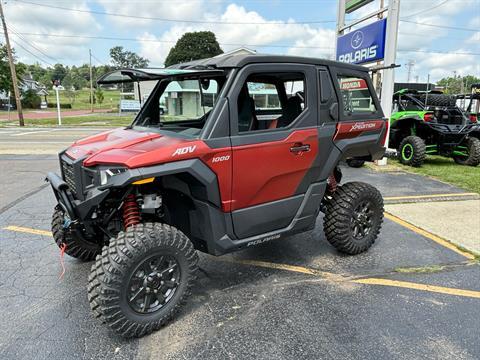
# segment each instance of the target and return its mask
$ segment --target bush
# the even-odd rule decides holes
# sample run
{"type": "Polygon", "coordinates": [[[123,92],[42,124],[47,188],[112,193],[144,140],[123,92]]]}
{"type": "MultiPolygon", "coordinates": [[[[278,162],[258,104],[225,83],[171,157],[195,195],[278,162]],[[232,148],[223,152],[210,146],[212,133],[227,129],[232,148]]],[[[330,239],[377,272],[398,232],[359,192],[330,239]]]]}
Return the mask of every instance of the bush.
{"type": "Polygon", "coordinates": [[[30,89],[23,93],[21,102],[23,107],[28,108],[36,109],[40,108],[41,100],[40,96],[38,96],[34,90],[30,89]]]}
{"type": "MultiPolygon", "coordinates": [[[[60,108],[63,109],[72,109],[72,105],[71,104],[61,103],[60,104],[60,108]]],[[[57,106],[57,104],[55,103],[48,103],[47,106],[49,108],[56,108],[57,106]]]]}

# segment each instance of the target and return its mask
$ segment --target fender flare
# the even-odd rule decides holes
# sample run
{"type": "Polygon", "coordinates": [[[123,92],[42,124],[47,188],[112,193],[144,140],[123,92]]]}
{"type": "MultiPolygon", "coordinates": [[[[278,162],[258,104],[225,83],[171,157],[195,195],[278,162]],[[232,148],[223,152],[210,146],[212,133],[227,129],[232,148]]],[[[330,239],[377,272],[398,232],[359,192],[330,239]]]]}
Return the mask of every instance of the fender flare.
{"type": "Polygon", "coordinates": [[[159,178],[171,175],[189,174],[197,183],[193,184],[189,184],[191,195],[196,199],[209,202],[217,207],[221,207],[220,193],[216,174],[206,165],[199,159],[184,160],[146,167],[131,169],[113,177],[110,181],[104,188],[121,188],[126,187],[136,181],[152,177],[159,178]]]}

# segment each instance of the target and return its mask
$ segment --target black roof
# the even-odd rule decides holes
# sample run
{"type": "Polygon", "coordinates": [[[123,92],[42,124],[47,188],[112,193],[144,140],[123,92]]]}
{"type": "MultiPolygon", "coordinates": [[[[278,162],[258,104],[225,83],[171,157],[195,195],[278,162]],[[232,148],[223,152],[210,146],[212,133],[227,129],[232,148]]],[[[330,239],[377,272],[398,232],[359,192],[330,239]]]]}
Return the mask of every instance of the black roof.
{"type": "Polygon", "coordinates": [[[264,55],[258,54],[249,55],[228,55],[198,60],[170,66],[170,68],[182,69],[205,68],[239,68],[248,64],[259,63],[294,63],[329,66],[334,66],[346,68],[359,71],[368,71],[369,69],[362,66],[344,63],[330,60],[314,58],[293,56],[275,55],[264,55]]]}

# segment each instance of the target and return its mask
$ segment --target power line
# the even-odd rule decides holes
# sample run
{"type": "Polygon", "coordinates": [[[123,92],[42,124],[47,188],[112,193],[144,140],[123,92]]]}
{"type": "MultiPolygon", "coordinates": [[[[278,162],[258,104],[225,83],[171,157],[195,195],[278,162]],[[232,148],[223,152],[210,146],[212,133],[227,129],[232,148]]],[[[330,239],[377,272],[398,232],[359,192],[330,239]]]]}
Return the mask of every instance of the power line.
{"type": "MultiPolygon", "coordinates": [[[[301,24],[311,24],[334,23],[337,21],[333,20],[324,20],[298,21],[293,23],[289,23],[285,21],[254,22],[238,22],[197,20],[185,19],[174,19],[133,15],[129,15],[92,10],[88,10],[68,8],[54,5],[42,4],[24,0],[14,0],[17,2],[32,5],[68,11],[101,15],[147,20],[154,20],[168,22],[183,22],[188,23],[211,24],[238,25],[278,25],[301,24]]],[[[454,30],[469,31],[474,32],[479,31],[476,29],[441,25],[424,23],[407,20],[403,20],[406,18],[401,18],[400,21],[420,25],[454,30]]],[[[432,8],[423,10],[423,12],[434,9],[432,8]]],[[[416,14],[405,17],[407,18],[417,15],[419,14],[416,14]]],[[[439,7],[440,5],[435,6],[439,7]]]]}
{"type": "Polygon", "coordinates": [[[8,28],[13,34],[29,46],[34,49],[47,58],[57,63],[59,63],[61,62],[57,59],[47,54],[42,50],[37,47],[32,43],[27,40],[10,25],[9,24],[8,28]]]}
{"type": "Polygon", "coordinates": [[[435,6],[431,7],[427,9],[422,10],[416,13],[401,17],[403,18],[401,19],[406,19],[417,16],[417,15],[425,13],[442,6],[448,2],[450,0],[446,0],[440,3],[435,6]]]}
{"type": "Polygon", "coordinates": [[[41,58],[37,55],[26,48],[21,44],[17,41],[16,40],[12,40],[13,44],[14,43],[28,53],[43,63],[44,63],[52,67],[53,67],[53,65],[47,61],[41,58]]]}
{"type": "MultiPolygon", "coordinates": [[[[177,43],[173,40],[141,39],[142,38],[129,38],[115,37],[95,36],[71,35],[56,34],[22,33],[20,34],[27,35],[50,37],[81,38],[100,40],[125,41],[145,42],[160,43],[177,43]]],[[[312,49],[334,50],[334,47],[306,46],[300,46],[281,44],[272,44],[268,45],[237,43],[220,43],[221,46],[244,46],[262,48],[289,48],[312,49]]],[[[434,53],[445,54],[472,55],[480,55],[480,53],[466,52],[459,52],[441,51],[417,49],[400,49],[396,51],[403,52],[434,53]]]]}
{"type": "Polygon", "coordinates": [[[92,58],[93,58],[100,64],[104,66],[109,66],[107,65],[106,64],[106,63],[100,60],[96,57],[95,57],[93,53],[91,53],[92,58]]]}
{"type": "Polygon", "coordinates": [[[441,25],[431,24],[418,22],[414,21],[406,20],[399,20],[402,22],[410,23],[419,25],[428,26],[432,27],[449,29],[454,30],[469,31],[473,32],[477,32],[479,30],[477,29],[467,28],[461,27],[457,27],[441,25]]]}
{"type": "MultiPolygon", "coordinates": [[[[291,24],[285,21],[254,22],[233,22],[211,21],[203,20],[181,19],[175,19],[155,17],[150,17],[135,15],[129,15],[93,10],[88,10],[68,8],[54,5],[42,4],[29,1],[21,0],[15,0],[16,2],[43,7],[75,12],[86,13],[127,18],[139,19],[144,20],[152,20],[168,22],[183,22],[187,23],[210,24],[244,25],[286,25],[291,24]]],[[[335,20],[319,20],[315,21],[303,21],[292,23],[293,24],[310,24],[331,23],[335,23],[335,20]]]]}

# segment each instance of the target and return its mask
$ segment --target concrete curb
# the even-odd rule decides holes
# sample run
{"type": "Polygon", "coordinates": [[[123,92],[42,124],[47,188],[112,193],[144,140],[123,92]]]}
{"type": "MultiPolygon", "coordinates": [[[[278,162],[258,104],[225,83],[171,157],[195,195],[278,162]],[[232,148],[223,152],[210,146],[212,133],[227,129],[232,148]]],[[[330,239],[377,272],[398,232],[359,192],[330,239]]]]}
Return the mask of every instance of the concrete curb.
{"type": "Polygon", "coordinates": [[[415,203],[431,202],[446,201],[456,201],[475,200],[480,199],[480,194],[474,193],[452,193],[448,194],[438,194],[426,195],[404,196],[396,196],[384,197],[384,204],[392,204],[415,203]]]}

